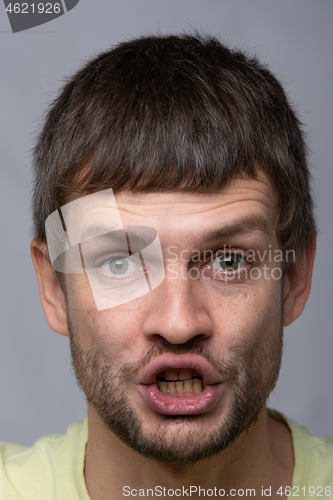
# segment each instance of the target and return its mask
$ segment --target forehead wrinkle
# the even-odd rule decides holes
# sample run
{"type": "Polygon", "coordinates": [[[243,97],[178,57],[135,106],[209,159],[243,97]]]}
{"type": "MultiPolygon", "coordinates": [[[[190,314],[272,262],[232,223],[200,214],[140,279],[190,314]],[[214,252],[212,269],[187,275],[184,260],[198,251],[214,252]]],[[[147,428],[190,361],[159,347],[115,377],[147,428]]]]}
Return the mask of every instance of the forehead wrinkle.
{"type": "Polygon", "coordinates": [[[106,226],[102,226],[97,224],[91,224],[84,230],[81,236],[81,241],[85,241],[89,240],[93,238],[100,238],[104,237],[105,238],[110,239],[110,235],[112,234],[112,237],[119,240],[120,239],[124,237],[124,231],[119,229],[112,231],[112,228],[107,228],[106,226]]]}
{"type": "Polygon", "coordinates": [[[184,200],[175,198],[175,193],[163,193],[166,197],[162,200],[156,199],[156,195],[152,198],[146,194],[144,196],[148,196],[148,200],[131,201],[117,199],[117,205],[121,215],[137,216],[154,220],[165,220],[171,217],[177,219],[213,211],[242,202],[258,202],[276,211],[276,201],[270,189],[267,193],[267,186],[262,183],[257,187],[242,186],[225,191],[221,193],[212,195],[206,195],[190,193],[191,198],[184,200]]]}

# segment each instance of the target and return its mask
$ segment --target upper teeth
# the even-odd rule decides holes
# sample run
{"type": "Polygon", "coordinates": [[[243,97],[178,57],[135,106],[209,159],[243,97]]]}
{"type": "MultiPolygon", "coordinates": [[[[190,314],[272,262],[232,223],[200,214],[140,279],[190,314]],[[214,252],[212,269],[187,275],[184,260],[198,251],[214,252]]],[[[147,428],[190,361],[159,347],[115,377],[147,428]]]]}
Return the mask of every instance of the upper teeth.
{"type": "Polygon", "coordinates": [[[190,369],[192,368],[182,368],[177,370],[173,368],[170,368],[159,374],[159,378],[164,378],[168,381],[187,380],[189,380],[195,377],[199,377],[200,376],[198,372],[195,370],[190,369]]]}

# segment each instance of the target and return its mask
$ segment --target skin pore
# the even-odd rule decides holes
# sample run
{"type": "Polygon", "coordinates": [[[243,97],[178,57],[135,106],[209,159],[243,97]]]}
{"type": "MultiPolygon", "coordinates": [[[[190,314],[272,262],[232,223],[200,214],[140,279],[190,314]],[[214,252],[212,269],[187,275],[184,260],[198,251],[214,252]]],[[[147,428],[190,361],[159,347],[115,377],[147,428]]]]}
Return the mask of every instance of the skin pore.
{"type": "Polygon", "coordinates": [[[97,312],[87,275],[65,275],[66,302],[44,248],[33,241],[32,254],[39,279],[42,304],[50,326],[63,335],[70,335],[71,347],[77,378],[87,397],[89,438],[86,451],[85,474],[87,489],[92,500],[123,498],[122,489],[125,484],[133,488],[152,488],[157,485],[175,488],[196,485],[206,488],[255,488],[259,497],[262,487],[291,485],[293,469],[293,449],[289,430],[285,425],[267,417],[265,402],[277,379],[282,353],[282,327],[292,322],[302,311],[309,293],[314,250],[314,241],[282,279],[275,279],[272,270],[283,265],[266,257],[253,263],[239,258],[236,270],[221,272],[220,261],[190,259],[195,251],[230,249],[230,255],[246,256],[250,249],[263,256],[265,249],[279,250],[276,234],[276,198],[269,180],[261,174],[257,180],[235,179],[219,193],[211,195],[184,193],[116,193],[117,204],[124,226],[147,226],[157,229],[164,255],[166,276],[162,284],[148,294],[110,309],[97,312]],[[180,360],[187,364],[203,362],[207,373],[207,387],[212,386],[212,404],[192,413],[181,414],[156,409],[147,391],[149,368],[163,359],[173,367],[180,360]]]}

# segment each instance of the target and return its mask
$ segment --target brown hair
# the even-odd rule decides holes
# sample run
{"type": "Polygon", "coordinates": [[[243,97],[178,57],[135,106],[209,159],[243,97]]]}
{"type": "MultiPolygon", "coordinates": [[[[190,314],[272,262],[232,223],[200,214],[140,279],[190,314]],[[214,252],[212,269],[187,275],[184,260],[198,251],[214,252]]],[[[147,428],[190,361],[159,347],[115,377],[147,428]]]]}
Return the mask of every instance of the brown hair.
{"type": "Polygon", "coordinates": [[[268,175],[279,196],[279,237],[283,249],[294,249],[297,253],[307,244],[310,234],[316,231],[309,180],[304,133],[281,85],[266,66],[262,65],[256,58],[226,47],[215,38],[198,35],[144,37],[125,42],[101,54],[87,64],[70,79],[50,108],[34,151],[34,185],[32,202],[35,238],[45,240],[45,221],[48,215],[74,197],[111,187],[115,192],[121,189],[145,192],[181,190],[206,193],[219,191],[235,175],[256,176],[258,166],[268,175]]]}

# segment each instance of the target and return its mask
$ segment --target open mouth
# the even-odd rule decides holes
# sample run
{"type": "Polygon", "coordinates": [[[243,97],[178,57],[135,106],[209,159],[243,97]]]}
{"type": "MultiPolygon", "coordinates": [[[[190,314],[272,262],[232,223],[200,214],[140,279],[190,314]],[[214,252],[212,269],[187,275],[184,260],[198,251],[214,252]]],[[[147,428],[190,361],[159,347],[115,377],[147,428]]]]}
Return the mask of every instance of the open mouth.
{"type": "Polygon", "coordinates": [[[204,390],[203,379],[199,372],[194,369],[188,368],[182,368],[178,369],[170,368],[160,372],[157,376],[157,383],[159,391],[165,395],[180,396],[191,396],[200,394],[204,390]]]}
{"type": "Polygon", "coordinates": [[[226,387],[221,377],[208,361],[198,355],[190,353],[179,356],[174,355],[170,353],[164,353],[153,360],[145,367],[140,376],[140,381],[137,387],[144,401],[155,411],[167,415],[195,415],[211,411],[219,402],[226,387]]]}

